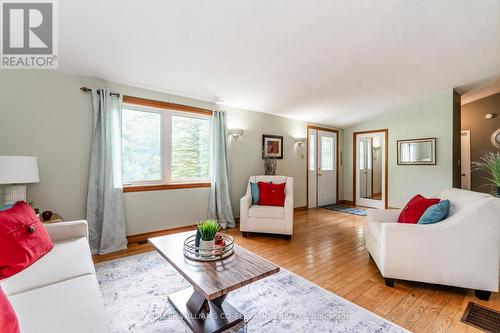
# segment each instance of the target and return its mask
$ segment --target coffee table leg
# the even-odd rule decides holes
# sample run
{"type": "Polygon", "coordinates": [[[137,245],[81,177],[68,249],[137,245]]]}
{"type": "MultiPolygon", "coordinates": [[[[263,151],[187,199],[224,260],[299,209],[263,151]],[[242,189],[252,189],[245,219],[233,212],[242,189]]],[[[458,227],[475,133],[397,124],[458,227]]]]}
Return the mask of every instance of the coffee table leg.
{"type": "Polygon", "coordinates": [[[210,301],[207,301],[201,294],[193,290],[193,288],[189,288],[172,294],[167,297],[169,301],[182,316],[184,320],[194,332],[212,333],[221,332],[244,321],[244,316],[227,302],[225,302],[226,295],[210,301]]]}
{"type": "Polygon", "coordinates": [[[186,304],[187,308],[194,314],[198,316],[199,315],[204,311],[202,310],[209,311],[208,303],[206,299],[199,293],[197,291],[193,291],[192,295],[191,296],[188,300],[186,304]]]}
{"type": "Polygon", "coordinates": [[[219,307],[221,307],[223,303],[224,302],[227,295],[224,295],[222,296],[212,300],[211,302],[219,307]]]}

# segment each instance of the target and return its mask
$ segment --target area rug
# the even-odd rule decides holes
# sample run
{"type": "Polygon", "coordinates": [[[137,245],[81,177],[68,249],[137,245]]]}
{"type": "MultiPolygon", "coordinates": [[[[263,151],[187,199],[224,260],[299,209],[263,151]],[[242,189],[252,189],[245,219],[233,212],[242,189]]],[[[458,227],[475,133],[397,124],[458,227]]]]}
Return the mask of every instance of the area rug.
{"type": "Polygon", "coordinates": [[[321,208],[332,210],[354,215],[365,216],[367,215],[367,211],[365,209],[355,208],[341,205],[337,205],[336,204],[332,205],[322,206],[321,208]]]}
{"type": "MultiPolygon", "coordinates": [[[[245,315],[245,325],[236,331],[241,332],[330,332],[335,333],[408,332],[400,327],[352,303],[331,293],[282,268],[279,273],[241,288],[229,294],[226,300],[245,315]]],[[[105,301],[106,309],[113,332],[192,332],[166,299],[169,294],[188,287],[189,283],[155,251],[107,262],[96,265],[97,275],[105,301]]]]}

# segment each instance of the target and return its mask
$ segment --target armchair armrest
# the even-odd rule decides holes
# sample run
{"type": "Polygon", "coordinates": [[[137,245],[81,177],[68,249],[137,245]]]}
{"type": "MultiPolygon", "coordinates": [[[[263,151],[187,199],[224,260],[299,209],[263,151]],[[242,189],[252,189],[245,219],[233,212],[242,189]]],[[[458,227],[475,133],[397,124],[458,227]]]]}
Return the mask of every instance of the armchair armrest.
{"type": "Polygon", "coordinates": [[[88,228],[87,221],[83,220],[78,221],[62,222],[58,223],[48,224],[43,224],[52,241],[57,242],[75,238],[79,238],[84,237],[88,239],[88,228]]]}
{"type": "Polygon", "coordinates": [[[247,212],[250,207],[252,206],[252,198],[251,193],[247,192],[240,200],[240,214],[241,216],[243,212],[247,212]]]}
{"type": "Polygon", "coordinates": [[[377,209],[375,210],[369,210],[368,213],[368,221],[377,222],[396,222],[401,212],[401,210],[395,209],[377,209]]]}
{"type": "Polygon", "coordinates": [[[252,197],[250,189],[250,185],[248,183],[247,191],[245,195],[240,200],[240,230],[244,231],[246,230],[248,215],[248,211],[252,205],[252,197]]]}
{"type": "Polygon", "coordinates": [[[293,177],[287,177],[287,180],[285,190],[286,194],[285,195],[285,204],[284,202],[285,215],[293,219],[294,204],[293,195],[294,184],[293,183],[293,177]]]}

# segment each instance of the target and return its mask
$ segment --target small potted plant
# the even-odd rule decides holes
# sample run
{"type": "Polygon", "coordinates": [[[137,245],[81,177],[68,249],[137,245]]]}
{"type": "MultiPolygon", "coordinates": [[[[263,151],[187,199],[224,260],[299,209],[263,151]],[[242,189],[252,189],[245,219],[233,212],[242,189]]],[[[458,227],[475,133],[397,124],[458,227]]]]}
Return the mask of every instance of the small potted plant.
{"type": "Polygon", "coordinates": [[[500,152],[491,152],[484,154],[481,158],[482,162],[475,162],[476,169],[485,171],[488,175],[486,179],[492,183],[491,185],[496,187],[496,196],[500,198],[500,152]]]}
{"type": "Polygon", "coordinates": [[[200,234],[200,254],[206,256],[210,256],[214,254],[215,246],[215,236],[218,231],[220,227],[217,221],[213,220],[206,220],[201,222],[197,225],[197,229],[200,234]]]}

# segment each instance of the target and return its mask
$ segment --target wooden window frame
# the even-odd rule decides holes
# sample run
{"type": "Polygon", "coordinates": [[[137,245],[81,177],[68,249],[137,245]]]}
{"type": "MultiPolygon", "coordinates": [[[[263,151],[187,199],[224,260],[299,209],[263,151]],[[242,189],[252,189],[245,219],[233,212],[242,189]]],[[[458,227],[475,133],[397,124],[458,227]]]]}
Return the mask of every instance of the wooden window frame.
{"type": "MultiPolygon", "coordinates": [[[[178,181],[171,181],[170,177],[171,167],[171,157],[165,144],[167,140],[165,136],[165,114],[168,110],[170,121],[174,115],[185,116],[191,115],[194,118],[209,118],[213,115],[212,111],[200,108],[168,102],[147,99],[143,98],[124,95],[123,100],[124,106],[129,105],[135,110],[148,112],[163,111],[162,118],[162,133],[161,144],[162,160],[161,164],[162,168],[162,178],[159,183],[155,181],[136,182],[129,184],[123,184],[123,192],[135,192],[182,189],[203,188],[211,187],[211,181],[207,180],[193,179],[180,182],[178,181]]],[[[212,121],[209,125],[212,126],[212,121]]]]}

